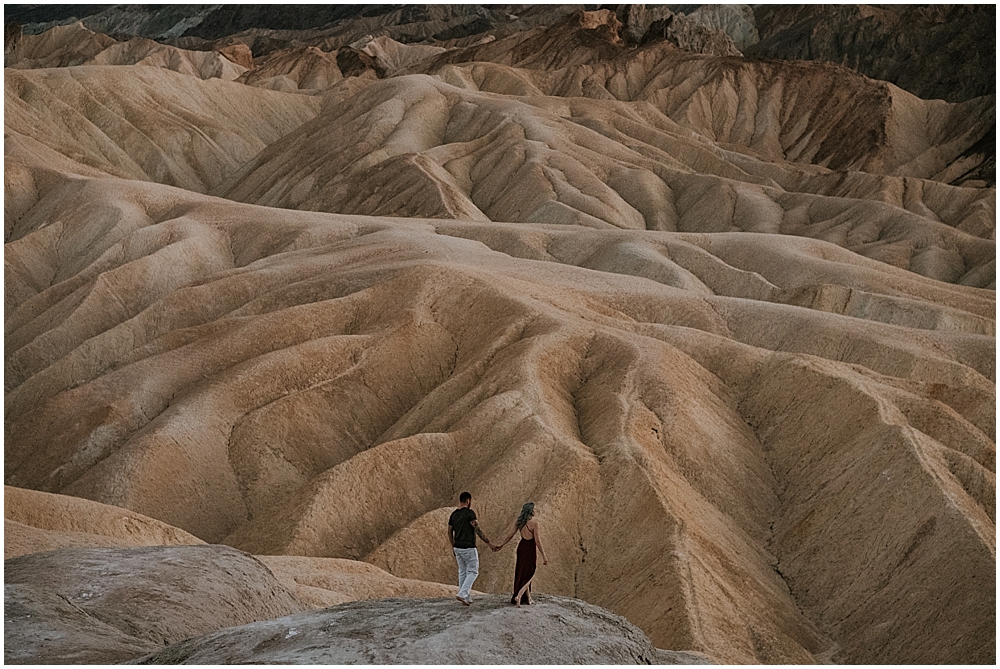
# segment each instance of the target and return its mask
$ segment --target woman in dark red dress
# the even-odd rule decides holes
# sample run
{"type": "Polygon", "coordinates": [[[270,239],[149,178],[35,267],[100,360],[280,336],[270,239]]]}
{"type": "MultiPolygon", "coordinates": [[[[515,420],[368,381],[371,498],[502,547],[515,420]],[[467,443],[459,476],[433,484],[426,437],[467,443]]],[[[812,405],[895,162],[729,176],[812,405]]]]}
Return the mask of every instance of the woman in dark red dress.
{"type": "Polygon", "coordinates": [[[520,533],[521,539],[518,545],[515,570],[514,588],[511,603],[520,607],[522,603],[533,604],[531,596],[531,582],[536,569],[536,549],[542,556],[544,566],[548,564],[539,536],[538,524],[534,519],[534,503],[529,502],[523,505],[522,510],[507,538],[497,546],[493,548],[494,552],[499,550],[512,539],[515,534],[520,533]]]}

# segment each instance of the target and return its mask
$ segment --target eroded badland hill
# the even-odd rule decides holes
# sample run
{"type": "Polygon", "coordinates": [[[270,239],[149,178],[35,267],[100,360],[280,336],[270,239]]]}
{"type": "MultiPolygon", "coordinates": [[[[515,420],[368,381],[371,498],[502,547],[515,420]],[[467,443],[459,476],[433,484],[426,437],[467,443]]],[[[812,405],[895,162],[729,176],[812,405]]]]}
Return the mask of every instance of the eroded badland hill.
{"type": "Polygon", "coordinates": [[[995,97],[993,8],[669,6],[91,6],[83,16],[42,5],[5,7],[5,660],[9,662],[444,662],[991,663],[995,661],[995,97]],[[503,534],[525,501],[535,501],[550,563],[537,571],[535,608],[505,610],[515,551],[483,552],[472,610],[453,601],[456,566],[443,527],[464,489],[490,538],[503,534]],[[479,638],[492,654],[469,655],[467,639],[479,638]],[[524,656],[522,637],[549,654],[524,656]]]}

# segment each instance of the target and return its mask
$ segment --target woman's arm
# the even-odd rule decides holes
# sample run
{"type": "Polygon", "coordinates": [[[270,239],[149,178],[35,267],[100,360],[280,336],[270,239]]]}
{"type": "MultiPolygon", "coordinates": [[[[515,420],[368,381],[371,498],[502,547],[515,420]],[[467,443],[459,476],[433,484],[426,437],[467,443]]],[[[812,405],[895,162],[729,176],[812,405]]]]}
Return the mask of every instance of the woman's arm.
{"type": "Polygon", "coordinates": [[[537,548],[542,557],[543,561],[543,565],[547,565],[548,561],[545,555],[542,544],[540,538],[539,528],[537,522],[532,530],[535,540],[537,548]]]}
{"type": "Polygon", "coordinates": [[[510,541],[517,532],[516,522],[512,527],[509,535],[499,544],[497,546],[494,550],[500,550],[504,545],[510,541]]]}

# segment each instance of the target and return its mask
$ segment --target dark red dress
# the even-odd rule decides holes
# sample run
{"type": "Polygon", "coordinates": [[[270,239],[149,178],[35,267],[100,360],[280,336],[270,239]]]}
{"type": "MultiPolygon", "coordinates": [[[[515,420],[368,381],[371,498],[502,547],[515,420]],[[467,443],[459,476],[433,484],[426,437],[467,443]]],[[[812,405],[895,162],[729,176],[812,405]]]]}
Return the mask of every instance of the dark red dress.
{"type": "MultiPolygon", "coordinates": [[[[535,573],[536,567],[536,545],[534,537],[530,539],[525,539],[522,537],[517,547],[514,586],[513,593],[511,599],[511,604],[516,604],[516,599],[517,594],[525,584],[529,582],[535,573]]],[[[528,596],[527,591],[522,595],[521,604],[528,604],[528,596]]]]}

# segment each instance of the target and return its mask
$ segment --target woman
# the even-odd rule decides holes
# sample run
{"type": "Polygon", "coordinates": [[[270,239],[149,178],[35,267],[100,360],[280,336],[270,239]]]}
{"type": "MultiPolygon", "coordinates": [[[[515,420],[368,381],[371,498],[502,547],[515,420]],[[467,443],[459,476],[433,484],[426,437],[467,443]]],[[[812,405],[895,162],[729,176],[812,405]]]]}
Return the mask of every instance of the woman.
{"type": "Polygon", "coordinates": [[[493,548],[494,552],[498,551],[512,539],[515,534],[520,533],[521,539],[517,548],[514,587],[514,593],[510,602],[520,608],[522,603],[533,604],[531,596],[531,583],[536,567],[536,548],[541,553],[544,565],[548,564],[540,539],[537,521],[534,520],[534,503],[529,502],[524,505],[508,537],[501,543],[493,548]]]}

